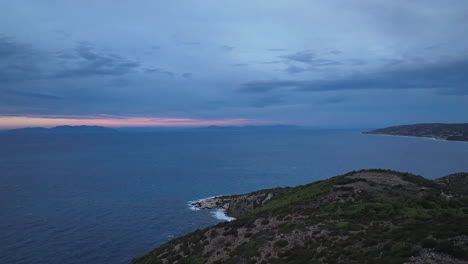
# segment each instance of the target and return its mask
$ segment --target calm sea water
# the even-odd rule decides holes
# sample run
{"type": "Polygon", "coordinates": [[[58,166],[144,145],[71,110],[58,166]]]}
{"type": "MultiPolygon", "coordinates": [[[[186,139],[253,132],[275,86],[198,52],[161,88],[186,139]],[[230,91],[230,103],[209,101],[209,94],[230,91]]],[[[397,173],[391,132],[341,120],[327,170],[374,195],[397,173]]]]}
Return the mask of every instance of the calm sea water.
{"type": "Polygon", "coordinates": [[[357,131],[290,131],[264,132],[184,132],[134,133],[120,133],[109,135],[0,135],[0,263],[94,264],[125,263],[173,238],[219,222],[208,211],[189,211],[187,201],[215,195],[242,193],[264,188],[304,184],[362,168],[384,168],[410,172],[434,178],[460,171],[468,171],[468,143],[439,141],[428,139],[371,135],[362,135],[357,131]]]}

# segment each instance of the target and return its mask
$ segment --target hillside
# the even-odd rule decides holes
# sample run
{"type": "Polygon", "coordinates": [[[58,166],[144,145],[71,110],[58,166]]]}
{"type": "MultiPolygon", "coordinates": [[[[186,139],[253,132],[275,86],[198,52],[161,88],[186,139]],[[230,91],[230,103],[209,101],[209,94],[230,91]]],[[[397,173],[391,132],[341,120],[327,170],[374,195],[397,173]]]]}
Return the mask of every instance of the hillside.
{"type": "Polygon", "coordinates": [[[53,128],[35,127],[31,127],[25,128],[15,129],[4,131],[4,133],[13,134],[79,134],[86,133],[84,134],[110,133],[114,133],[118,131],[111,128],[99,126],[58,126],[53,128]]]}
{"type": "Polygon", "coordinates": [[[291,188],[279,188],[263,190],[248,194],[213,198],[196,204],[200,208],[225,208],[227,213],[239,219],[229,222],[224,222],[173,240],[141,257],[134,260],[132,264],[146,264],[257,263],[290,264],[314,263],[468,263],[468,199],[466,195],[468,188],[466,173],[455,174],[433,181],[411,174],[385,170],[363,170],[352,172],[325,180],[291,188]]]}
{"type": "Polygon", "coordinates": [[[363,134],[382,134],[389,135],[406,136],[425,137],[439,139],[443,140],[460,141],[468,141],[468,123],[460,124],[453,124],[431,123],[426,124],[420,124],[408,125],[394,126],[375,130],[367,132],[363,132],[363,134]]]}

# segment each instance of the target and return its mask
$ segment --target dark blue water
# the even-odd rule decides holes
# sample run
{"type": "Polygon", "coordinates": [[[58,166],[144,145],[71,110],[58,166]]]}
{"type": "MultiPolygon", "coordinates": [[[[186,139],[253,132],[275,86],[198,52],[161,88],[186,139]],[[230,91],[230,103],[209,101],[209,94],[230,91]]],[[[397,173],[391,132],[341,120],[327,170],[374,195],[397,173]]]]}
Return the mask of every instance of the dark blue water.
{"type": "Polygon", "coordinates": [[[468,143],[439,141],[428,139],[367,135],[360,135],[358,131],[299,131],[265,132],[187,132],[134,133],[121,133],[109,135],[0,135],[0,263],[94,264],[125,263],[173,238],[218,222],[208,211],[190,211],[187,206],[187,201],[214,195],[248,192],[262,188],[303,184],[361,168],[385,168],[411,172],[433,178],[460,171],[468,171],[468,143]]]}

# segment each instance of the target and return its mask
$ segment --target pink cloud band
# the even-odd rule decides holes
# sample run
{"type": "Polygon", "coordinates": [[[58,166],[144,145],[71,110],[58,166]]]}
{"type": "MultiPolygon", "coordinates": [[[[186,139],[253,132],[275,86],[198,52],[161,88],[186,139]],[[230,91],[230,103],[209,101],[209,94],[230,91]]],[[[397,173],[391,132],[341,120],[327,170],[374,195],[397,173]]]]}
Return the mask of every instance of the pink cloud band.
{"type": "Polygon", "coordinates": [[[102,115],[98,115],[96,116],[85,116],[80,118],[79,116],[0,116],[0,128],[6,129],[28,127],[52,127],[64,125],[73,125],[71,126],[87,125],[113,127],[191,127],[210,126],[214,125],[219,126],[231,126],[254,125],[276,124],[277,122],[249,119],[229,119],[211,120],[188,118],[145,117],[129,117],[102,115]]]}

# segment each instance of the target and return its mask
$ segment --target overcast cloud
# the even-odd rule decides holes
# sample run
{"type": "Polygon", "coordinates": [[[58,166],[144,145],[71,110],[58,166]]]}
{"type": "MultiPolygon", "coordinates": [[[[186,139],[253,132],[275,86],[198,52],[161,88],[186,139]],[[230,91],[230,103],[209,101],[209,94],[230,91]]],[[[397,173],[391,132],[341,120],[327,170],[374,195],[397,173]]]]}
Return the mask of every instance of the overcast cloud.
{"type": "Polygon", "coordinates": [[[160,1],[149,0],[133,1],[85,1],[19,0],[0,2],[0,116],[58,115],[75,117],[100,115],[146,117],[192,118],[196,120],[247,119],[326,127],[376,127],[395,124],[427,122],[468,122],[468,35],[465,28],[468,23],[468,2],[464,0],[437,1],[433,0],[398,1],[369,0],[347,1],[330,0],[316,1],[277,1],[257,0],[246,2],[238,1],[192,0],[160,1]]]}

